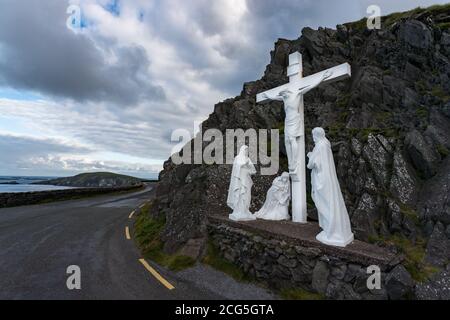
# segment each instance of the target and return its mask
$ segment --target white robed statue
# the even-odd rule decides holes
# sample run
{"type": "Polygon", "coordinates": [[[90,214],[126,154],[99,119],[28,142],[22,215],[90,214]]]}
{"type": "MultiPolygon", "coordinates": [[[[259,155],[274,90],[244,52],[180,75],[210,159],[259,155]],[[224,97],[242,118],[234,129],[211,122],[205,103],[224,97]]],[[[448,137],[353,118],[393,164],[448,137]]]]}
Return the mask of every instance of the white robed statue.
{"type": "Polygon", "coordinates": [[[256,217],[249,211],[251,200],[251,191],[253,184],[251,177],[256,171],[254,165],[250,159],[248,153],[248,146],[242,146],[239,153],[234,160],[228,195],[227,204],[233,211],[229,218],[235,221],[245,221],[256,220],[256,217]]]}
{"type": "Polygon", "coordinates": [[[308,154],[309,161],[308,168],[312,170],[311,176],[312,190],[312,198],[318,210],[319,221],[320,227],[324,230],[315,238],[320,242],[330,245],[344,247],[351,243],[354,239],[348,214],[340,188],[337,176],[330,141],[326,138],[324,129],[320,128],[315,128],[312,132],[315,145],[314,150],[308,154]]]}
{"type": "Polygon", "coordinates": [[[263,206],[259,211],[255,213],[256,217],[260,219],[277,221],[286,220],[290,220],[290,216],[288,211],[290,196],[290,180],[289,175],[286,171],[279,177],[275,178],[273,183],[267,194],[266,200],[263,206]]]}

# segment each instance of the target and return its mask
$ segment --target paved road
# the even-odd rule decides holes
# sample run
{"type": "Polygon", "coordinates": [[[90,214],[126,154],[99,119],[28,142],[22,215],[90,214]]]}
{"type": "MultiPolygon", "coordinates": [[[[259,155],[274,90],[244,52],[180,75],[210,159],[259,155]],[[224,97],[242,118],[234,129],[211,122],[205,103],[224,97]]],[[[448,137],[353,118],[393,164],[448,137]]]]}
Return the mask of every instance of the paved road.
{"type": "Polygon", "coordinates": [[[150,189],[132,194],[107,196],[41,205],[4,209],[0,209],[0,299],[213,299],[222,297],[205,288],[196,285],[150,263],[164,277],[175,286],[175,290],[168,290],[147,271],[138,260],[140,256],[132,240],[125,240],[125,226],[133,224],[128,218],[131,211],[149,198],[150,189]],[[78,265],[81,269],[81,290],[69,291],[66,286],[67,275],[66,270],[69,265],[78,265]]]}

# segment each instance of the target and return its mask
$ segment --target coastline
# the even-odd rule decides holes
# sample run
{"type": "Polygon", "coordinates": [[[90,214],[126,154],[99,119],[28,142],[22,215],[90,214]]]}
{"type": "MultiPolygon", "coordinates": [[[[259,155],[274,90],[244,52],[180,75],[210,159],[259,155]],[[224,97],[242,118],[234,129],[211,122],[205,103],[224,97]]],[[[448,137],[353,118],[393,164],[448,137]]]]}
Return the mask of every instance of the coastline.
{"type": "Polygon", "coordinates": [[[0,208],[14,207],[46,203],[60,201],[70,200],[107,194],[112,193],[124,193],[138,190],[143,188],[147,185],[143,184],[141,185],[122,187],[100,188],[74,188],[43,191],[8,193],[0,193],[0,208]]]}

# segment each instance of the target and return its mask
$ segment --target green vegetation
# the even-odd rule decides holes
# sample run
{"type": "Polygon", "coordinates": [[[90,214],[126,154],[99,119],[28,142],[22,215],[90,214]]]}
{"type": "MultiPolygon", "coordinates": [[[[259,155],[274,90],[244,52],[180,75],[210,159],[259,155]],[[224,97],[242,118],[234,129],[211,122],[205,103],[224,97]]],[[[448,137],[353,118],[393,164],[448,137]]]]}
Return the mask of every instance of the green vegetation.
{"type": "Polygon", "coordinates": [[[207,265],[211,266],[213,268],[223,272],[231,277],[237,281],[244,282],[248,282],[252,280],[249,276],[245,274],[242,270],[232,263],[222,257],[220,251],[214,244],[210,239],[208,243],[207,253],[202,262],[207,265]]]}
{"type": "Polygon", "coordinates": [[[420,118],[424,119],[424,120],[428,119],[429,115],[429,113],[428,109],[424,106],[420,106],[416,111],[416,115],[420,118]]]}
{"type": "Polygon", "coordinates": [[[436,85],[430,90],[427,85],[425,81],[422,79],[415,83],[415,87],[418,93],[422,95],[430,94],[435,97],[439,98],[441,100],[445,103],[446,103],[450,100],[450,96],[440,85],[436,85]]]}
{"type": "MultiPolygon", "coordinates": [[[[265,284],[246,274],[234,264],[223,258],[220,251],[211,240],[208,243],[207,256],[201,261],[205,264],[228,275],[237,281],[251,283],[262,287],[267,288],[265,284]]],[[[274,291],[282,298],[289,300],[320,300],[325,299],[325,296],[317,293],[311,292],[299,287],[293,288],[286,288],[274,291]]]]}
{"type": "Polygon", "coordinates": [[[283,299],[290,300],[323,300],[326,298],[322,295],[317,293],[311,292],[301,288],[291,288],[287,289],[283,289],[280,291],[280,295],[283,299]]]}
{"type": "Polygon", "coordinates": [[[343,131],[345,129],[345,125],[341,123],[338,123],[334,125],[328,127],[326,131],[327,131],[327,136],[331,138],[332,139],[334,139],[340,136],[340,135],[343,131]]]}
{"type": "Polygon", "coordinates": [[[426,13],[430,14],[434,14],[436,15],[442,13],[447,13],[450,9],[450,4],[447,4],[443,5],[435,5],[425,8],[418,7],[412,10],[405,12],[399,12],[390,14],[384,17],[382,17],[382,24],[389,26],[403,19],[406,19],[418,14],[422,14],[426,13]]]}
{"type": "Polygon", "coordinates": [[[405,255],[405,260],[403,264],[415,281],[422,282],[427,280],[438,271],[438,269],[428,264],[424,261],[426,245],[426,241],[420,237],[414,242],[405,237],[405,236],[398,234],[386,238],[373,236],[369,240],[373,243],[380,243],[394,245],[405,255]]]}
{"type": "Polygon", "coordinates": [[[338,116],[338,119],[340,123],[346,123],[348,121],[349,115],[349,111],[342,111],[344,112],[340,112],[338,116]]]}
{"type": "Polygon", "coordinates": [[[276,128],[274,128],[279,130],[279,135],[281,135],[279,136],[284,135],[284,128],[285,130],[284,122],[279,122],[281,123],[278,123],[276,128]]]}
{"type": "Polygon", "coordinates": [[[380,122],[385,122],[390,119],[392,118],[392,113],[387,111],[385,112],[378,112],[375,114],[375,118],[380,122]]]}
{"type": "Polygon", "coordinates": [[[424,9],[423,9],[419,7],[412,10],[405,12],[396,12],[383,17],[382,18],[382,25],[389,26],[390,26],[399,21],[403,19],[405,19],[409,18],[414,15],[417,14],[421,13],[424,9]]]}
{"type": "MultiPolygon", "coordinates": [[[[326,128],[327,136],[332,139],[335,139],[341,137],[355,137],[363,142],[367,142],[369,134],[373,134],[374,135],[381,134],[386,137],[398,137],[398,129],[393,127],[381,128],[370,127],[366,128],[346,128],[344,124],[339,123],[334,125],[333,125],[326,128]]],[[[389,117],[388,113],[380,115],[380,117],[389,117]]]]}
{"type": "Polygon", "coordinates": [[[423,9],[425,13],[426,12],[437,14],[448,14],[448,13],[450,9],[450,3],[442,5],[433,5],[427,8],[423,9]]]}
{"type": "Polygon", "coordinates": [[[446,30],[450,29],[450,22],[444,22],[442,23],[438,23],[437,26],[442,30],[446,30]]]}
{"type": "Polygon", "coordinates": [[[436,86],[433,87],[431,91],[431,94],[436,97],[443,101],[444,103],[448,103],[446,102],[450,101],[450,95],[447,94],[441,86],[436,85],[436,86]]]}
{"type": "MultiPolygon", "coordinates": [[[[234,264],[223,258],[220,251],[214,244],[211,240],[208,243],[207,254],[202,261],[205,264],[228,275],[234,279],[239,282],[245,282],[254,284],[259,286],[266,287],[265,284],[258,281],[250,276],[246,274],[239,268],[234,264]]],[[[308,291],[298,287],[294,288],[287,288],[279,290],[275,290],[283,299],[294,300],[321,300],[326,298],[319,294],[308,291]]]]}
{"type": "Polygon", "coordinates": [[[361,129],[358,134],[357,134],[362,141],[367,142],[369,135],[372,134],[374,135],[381,134],[386,137],[397,137],[398,135],[398,130],[394,128],[381,128],[370,127],[362,129],[361,129]]]}
{"type": "Polygon", "coordinates": [[[349,28],[355,29],[358,30],[362,30],[366,28],[367,26],[367,18],[362,18],[362,19],[352,22],[346,23],[343,25],[349,28]]]}
{"type": "Polygon", "coordinates": [[[339,108],[346,108],[348,106],[351,96],[350,92],[341,96],[339,96],[336,102],[336,106],[339,108]]]}
{"type": "MultiPolygon", "coordinates": [[[[418,7],[409,11],[403,12],[398,12],[390,14],[381,18],[382,26],[391,26],[401,20],[410,18],[418,14],[434,14],[432,15],[447,14],[450,10],[450,4],[446,4],[442,5],[435,5],[425,8],[418,7]]],[[[364,30],[367,26],[367,18],[363,18],[359,20],[354,22],[343,24],[346,26],[358,30],[364,30]]],[[[442,29],[449,28],[450,23],[446,22],[437,25],[442,29]]]]}
{"type": "Polygon", "coordinates": [[[438,151],[443,158],[447,157],[450,153],[450,151],[443,145],[438,145],[437,148],[438,151]]]}
{"type": "Polygon", "coordinates": [[[423,239],[417,239],[416,243],[412,243],[410,240],[403,236],[395,235],[389,240],[394,244],[405,254],[405,267],[410,273],[413,279],[417,281],[421,282],[425,281],[431,277],[438,269],[433,267],[428,264],[424,262],[426,243],[423,239]]]}
{"type": "Polygon", "coordinates": [[[400,206],[400,211],[402,215],[408,217],[416,226],[420,226],[420,220],[418,214],[415,210],[408,206],[403,204],[399,204],[400,206]]]}
{"type": "Polygon", "coordinates": [[[153,218],[149,215],[149,210],[152,204],[146,204],[141,210],[141,212],[136,221],[135,226],[135,239],[145,258],[154,261],[159,264],[168,268],[173,271],[178,271],[194,266],[196,261],[190,257],[174,254],[176,255],[168,255],[163,250],[163,243],[160,238],[160,236],[166,224],[165,217],[153,218]]]}
{"type": "Polygon", "coordinates": [[[427,90],[427,85],[426,83],[422,78],[415,83],[415,87],[419,94],[423,95],[426,94],[427,90]]]}

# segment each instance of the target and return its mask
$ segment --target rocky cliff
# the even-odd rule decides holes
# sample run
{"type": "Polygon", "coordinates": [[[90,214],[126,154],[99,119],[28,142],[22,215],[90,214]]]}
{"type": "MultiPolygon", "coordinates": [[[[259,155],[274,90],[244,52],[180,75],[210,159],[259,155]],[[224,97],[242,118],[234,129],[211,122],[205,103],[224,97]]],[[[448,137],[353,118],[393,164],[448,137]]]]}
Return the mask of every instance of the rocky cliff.
{"type": "MultiPolygon", "coordinates": [[[[426,252],[425,261],[437,267],[445,267],[450,257],[450,160],[448,156],[450,148],[450,5],[445,5],[390,15],[383,18],[381,30],[367,30],[364,20],[337,26],[336,30],[325,28],[317,30],[305,28],[297,40],[278,39],[264,75],[260,80],[244,84],[242,92],[239,96],[217,104],[208,119],[203,125],[203,129],[216,128],[223,132],[227,129],[248,128],[266,129],[282,128],[284,113],[282,104],[277,102],[261,105],[255,102],[255,94],[287,82],[286,69],[290,52],[300,51],[303,55],[305,76],[345,62],[351,63],[353,75],[351,79],[321,86],[305,96],[307,151],[313,147],[310,131],[317,126],[323,126],[332,142],[337,171],[357,239],[385,246],[394,246],[399,243],[389,239],[400,239],[414,245],[422,242],[426,252]]],[[[211,214],[229,214],[226,199],[231,165],[175,165],[169,159],[164,166],[157,189],[157,200],[152,213],[166,215],[167,225],[162,237],[167,251],[175,251],[189,239],[206,237],[205,217],[211,214]]],[[[253,192],[252,210],[259,208],[274,177],[255,176],[253,192]]],[[[282,165],[279,172],[286,170],[285,151],[281,148],[282,165]]],[[[315,216],[312,202],[308,203],[311,220],[315,216]]],[[[280,136],[280,147],[285,139],[280,136]]]]}

